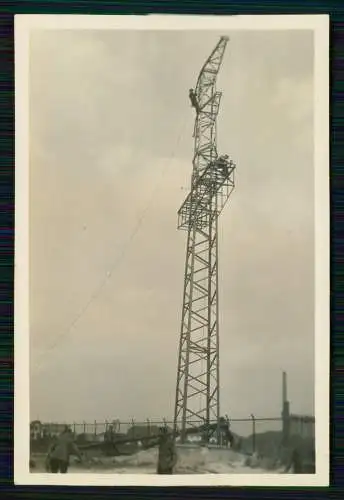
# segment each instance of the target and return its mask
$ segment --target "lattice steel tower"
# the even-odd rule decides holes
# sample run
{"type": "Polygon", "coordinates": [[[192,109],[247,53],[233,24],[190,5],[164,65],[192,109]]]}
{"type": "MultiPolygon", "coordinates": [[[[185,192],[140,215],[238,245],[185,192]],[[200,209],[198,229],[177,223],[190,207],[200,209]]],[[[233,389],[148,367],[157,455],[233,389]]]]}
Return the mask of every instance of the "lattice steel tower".
{"type": "Polygon", "coordinates": [[[206,426],[214,422],[218,424],[220,417],[219,370],[219,333],[218,268],[218,218],[234,187],[234,175],[235,165],[227,155],[219,156],[217,150],[216,123],[222,93],[216,90],[216,81],[229,37],[222,37],[205,63],[199,75],[195,89],[190,89],[189,96],[196,113],[194,132],[194,149],[193,168],[190,192],[178,212],[178,228],[188,232],[187,242],[183,301],[177,377],[174,423],[175,429],[181,432],[182,442],[185,438],[185,430],[191,427],[206,426]]]}

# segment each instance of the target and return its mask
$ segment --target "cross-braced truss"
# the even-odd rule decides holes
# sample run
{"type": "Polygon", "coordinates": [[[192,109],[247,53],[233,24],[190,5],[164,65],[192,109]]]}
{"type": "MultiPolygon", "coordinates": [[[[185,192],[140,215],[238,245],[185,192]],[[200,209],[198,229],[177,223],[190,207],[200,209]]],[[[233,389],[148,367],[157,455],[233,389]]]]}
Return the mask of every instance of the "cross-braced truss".
{"type": "Polygon", "coordinates": [[[175,406],[175,427],[181,422],[181,434],[189,427],[196,427],[220,420],[219,379],[218,270],[218,241],[217,237],[218,217],[234,187],[234,177],[235,165],[226,155],[219,157],[217,152],[216,123],[222,94],[216,90],[216,80],[222,61],[228,38],[222,37],[201,70],[195,90],[190,90],[190,98],[196,111],[194,134],[195,142],[191,190],[178,213],[178,228],[188,231],[185,268],[184,289],[175,406]]]}

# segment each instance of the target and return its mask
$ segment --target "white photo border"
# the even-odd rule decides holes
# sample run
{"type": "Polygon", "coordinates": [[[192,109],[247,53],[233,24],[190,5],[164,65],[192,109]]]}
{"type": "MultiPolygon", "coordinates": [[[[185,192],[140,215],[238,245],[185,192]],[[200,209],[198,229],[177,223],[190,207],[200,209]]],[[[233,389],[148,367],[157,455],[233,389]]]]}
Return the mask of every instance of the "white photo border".
{"type": "Polygon", "coordinates": [[[15,335],[14,340],[15,360],[14,437],[14,482],[19,485],[124,486],[276,486],[282,487],[299,486],[327,486],[329,482],[329,362],[330,325],[329,300],[330,291],[329,276],[329,212],[330,208],[329,199],[329,15],[298,15],[254,16],[250,15],[228,16],[155,15],[143,16],[61,15],[15,15],[15,209],[15,335]],[[68,29],[79,30],[111,29],[116,30],[209,30],[213,31],[278,30],[312,30],[314,35],[314,118],[315,218],[315,361],[316,473],[303,475],[287,474],[220,474],[163,476],[140,474],[76,474],[60,475],[33,473],[29,471],[30,441],[29,418],[29,225],[28,207],[29,203],[29,97],[28,79],[29,71],[29,43],[30,31],[39,29],[50,30],[68,29]]]}

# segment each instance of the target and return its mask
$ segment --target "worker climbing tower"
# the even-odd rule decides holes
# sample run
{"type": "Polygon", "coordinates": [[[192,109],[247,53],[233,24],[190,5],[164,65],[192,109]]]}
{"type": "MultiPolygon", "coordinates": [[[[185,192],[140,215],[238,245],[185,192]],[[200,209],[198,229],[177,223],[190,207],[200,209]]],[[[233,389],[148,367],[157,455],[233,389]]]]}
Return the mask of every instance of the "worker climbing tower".
{"type": "MultiPolygon", "coordinates": [[[[216,90],[216,81],[229,37],[222,37],[205,63],[199,75],[195,89],[190,89],[189,96],[196,115],[194,130],[194,153],[190,192],[183,203],[178,213],[178,229],[187,230],[187,239],[184,286],[176,391],[174,426],[181,434],[181,441],[185,440],[186,430],[192,427],[212,428],[220,426],[219,356],[219,328],[218,273],[218,218],[234,187],[234,177],[235,165],[227,155],[218,156],[217,143],[216,122],[222,94],[216,90]]],[[[206,441],[210,437],[209,429],[206,433],[206,441]]]]}

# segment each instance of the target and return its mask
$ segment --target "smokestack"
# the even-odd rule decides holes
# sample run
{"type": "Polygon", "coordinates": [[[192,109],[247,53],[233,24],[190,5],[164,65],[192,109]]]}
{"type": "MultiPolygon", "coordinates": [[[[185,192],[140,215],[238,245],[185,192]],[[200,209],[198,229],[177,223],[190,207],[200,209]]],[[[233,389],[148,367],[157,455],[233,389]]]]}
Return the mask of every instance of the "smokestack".
{"type": "Polygon", "coordinates": [[[287,392],[287,375],[285,371],[283,371],[282,386],[282,407],[284,407],[284,404],[288,401],[287,392]]]}

